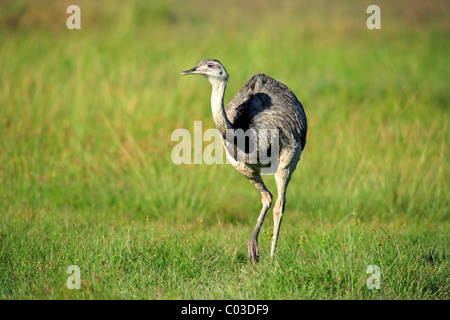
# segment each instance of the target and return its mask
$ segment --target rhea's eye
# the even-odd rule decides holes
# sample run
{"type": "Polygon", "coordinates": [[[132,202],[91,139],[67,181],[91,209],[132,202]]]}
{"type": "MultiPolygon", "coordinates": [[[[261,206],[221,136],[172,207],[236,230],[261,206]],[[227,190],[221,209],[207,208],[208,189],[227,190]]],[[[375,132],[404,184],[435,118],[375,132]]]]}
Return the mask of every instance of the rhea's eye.
{"type": "Polygon", "coordinates": [[[208,64],[207,66],[208,68],[212,68],[214,66],[212,64],[208,64]]]}

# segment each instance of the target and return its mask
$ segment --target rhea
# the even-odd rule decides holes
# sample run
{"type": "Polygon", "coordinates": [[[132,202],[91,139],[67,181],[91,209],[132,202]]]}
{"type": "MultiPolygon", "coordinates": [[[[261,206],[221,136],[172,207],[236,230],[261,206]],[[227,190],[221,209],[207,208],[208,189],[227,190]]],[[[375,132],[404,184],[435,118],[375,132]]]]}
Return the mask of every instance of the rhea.
{"type": "MultiPolygon", "coordinates": [[[[303,106],[291,90],[279,81],[263,74],[257,74],[251,77],[231,101],[224,107],[224,96],[229,75],[223,65],[217,59],[208,59],[199,61],[196,67],[181,73],[185,75],[203,75],[209,80],[212,86],[211,107],[214,120],[226,150],[227,158],[236,170],[248,179],[257,189],[261,195],[262,208],[255,227],[247,246],[250,259],[254,262],[259,262],[258,237],[266,214],[272,203],[272,195],[265,185],[261,176],[262,170],[268,166],[261,161],[251,162],[236,158],[236,141],[228,138],[226,133],[252,129],[256,131],[277,132],[277,141],[276,168],[269,173],[274,173],[278,194],[273,210],[274,227],[270,255],[274,258],[279,233],[286,202],[286,191],[292,175],[299,161],[306,142],[307,128],[307,118],[303,106]]],[[[268,153],[275,151],[273,138],[265,145],[268,153]]],[[[247,147],[244,152],[249,152],[247,147]]]]}

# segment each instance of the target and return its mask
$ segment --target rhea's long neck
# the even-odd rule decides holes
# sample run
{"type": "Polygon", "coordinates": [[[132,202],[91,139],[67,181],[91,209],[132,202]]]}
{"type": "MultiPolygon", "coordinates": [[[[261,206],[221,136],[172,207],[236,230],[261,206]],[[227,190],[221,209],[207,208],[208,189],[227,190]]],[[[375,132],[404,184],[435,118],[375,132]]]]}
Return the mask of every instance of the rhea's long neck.
{"type": "Polygon", "coordinates": [[[227,129],[234,129],[232,125],[228,119],[225,112],[224,105],[224,95],[227,83],[227,80],[210,80],[213,88],[212,90],[211,103],[212,112],[215,123],[217,128],[223,137],[225,138],[227,129]]]}

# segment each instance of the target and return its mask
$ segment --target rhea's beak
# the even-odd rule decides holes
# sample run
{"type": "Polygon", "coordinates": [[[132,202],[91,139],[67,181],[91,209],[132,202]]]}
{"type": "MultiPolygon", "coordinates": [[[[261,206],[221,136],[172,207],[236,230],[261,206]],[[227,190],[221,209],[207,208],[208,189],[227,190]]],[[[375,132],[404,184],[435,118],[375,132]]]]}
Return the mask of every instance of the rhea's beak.
{"type": "Polygon", "coordinates": [[[195,67],[189,70],[183,71],[182,72],[181,74],[183,75],[196,74],[200,73],[200,69],[199,71],[198,67],[195,67]]]}

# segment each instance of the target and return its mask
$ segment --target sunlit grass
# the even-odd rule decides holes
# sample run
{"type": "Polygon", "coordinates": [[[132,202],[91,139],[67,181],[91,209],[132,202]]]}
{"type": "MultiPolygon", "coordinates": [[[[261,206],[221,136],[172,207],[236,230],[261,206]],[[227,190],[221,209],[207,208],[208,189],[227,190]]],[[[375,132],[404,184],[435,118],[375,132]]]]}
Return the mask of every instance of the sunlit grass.
{"type": "MultiPolygon", "coordinates": [[[[287,2],[280,5],[262,1],[254,11],[254,2],[232,3],[194,1],[188,3],[162,2],[107,5],[80,1],[83,19],[81,31],[69,31],[65,26],[65,1],[50,5],[22,1],[1,10],[0,55],[3,62],[0,74],[0,292],[2,299],[66,298],[189,299],[448,299],[449,168],[448,13],[444,4],[397,3],[382,6],[382,30],[370,31],[365,27],[365,1],[344,4],[287,2]],[[209,104],[210,84],[202,78],[182,78],[179,73],[203,58],[216,58],[222,61],[231,75],[225,98],[228,102],[250,76],[261,71],[287,84],[304,104],[309,120],[309,138],[299,166],[289,186],[277,260],[269,261],[272,220],[269,212],[260,236],[261,262],[256,268],[246,258],[246,245],[260,209],[259,193],[229,165],[174,165],[171,160],[171,133],[178,128],[193,130],[193,121],[203,121],[203,130],[214,127],[209,104]],[[77,264],[82,270],[82,290],[70,291],[65,287],[68,265],[77,264]],[[382,290],[368,290],[365,283],[368,265],[379,265],[382,273],[382,290]]],[[[273,177],[266,177],[268,188],[276,195],[273,177]]]]}

